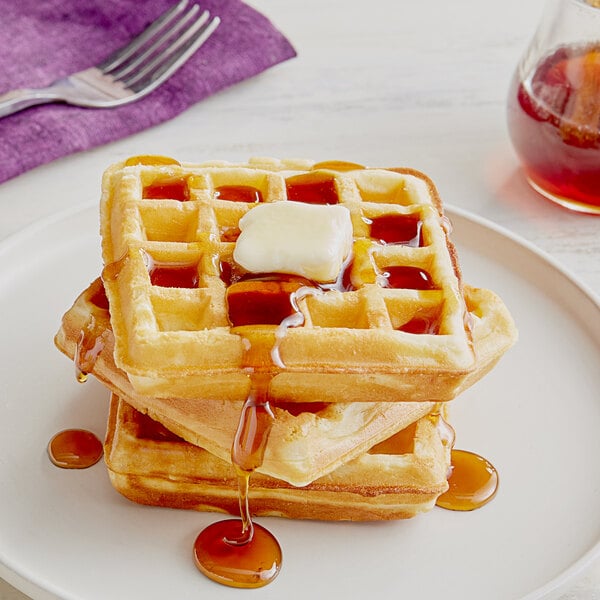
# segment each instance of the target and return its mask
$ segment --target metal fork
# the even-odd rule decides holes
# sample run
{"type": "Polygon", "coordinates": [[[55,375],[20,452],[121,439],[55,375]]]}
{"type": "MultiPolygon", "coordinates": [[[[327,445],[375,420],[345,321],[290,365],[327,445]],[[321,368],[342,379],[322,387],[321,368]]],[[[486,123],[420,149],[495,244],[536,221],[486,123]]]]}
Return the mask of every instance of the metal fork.
{"type": "Polygon", "coordinates": [[[209,10],[198,15],[199,5],[193,4],[188,10],[188,0],[182,0],[164,13],[126,46],[116,51],[100,64],[56,81],[46,88],[14,90],[0,96],[0,118],[38,104],[60,102],[82,107],[109,108],[132,102],[148,94],[159,86],[187,61],[213,33],[220,23],[219,17],[210,18],[209,10]]]}

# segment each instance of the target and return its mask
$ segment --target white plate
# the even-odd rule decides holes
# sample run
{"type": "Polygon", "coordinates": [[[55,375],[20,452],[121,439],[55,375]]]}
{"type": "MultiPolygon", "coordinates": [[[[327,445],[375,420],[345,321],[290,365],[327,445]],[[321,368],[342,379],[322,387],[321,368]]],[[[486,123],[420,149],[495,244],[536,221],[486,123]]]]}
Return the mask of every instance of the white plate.
{"type": "Polygon", "coordinates": [[[375,597],[471,599],[552,598],[600,553],[600,323],[600,303],[533,248],[497,228],[460,211],[450,210],[466,282],[496,290],[511,308],[520,330],[520,340],[490,375],[455,402],[452,421],[457,431],[457,446],[481,453],[493,462],[501,474],[501,487],[495,501],[473,513],[454,513],[439,509],[410,521],[369,524],[341,524],[262,519],[281,542],[285,564],[276,582],[258,591],[246,592],[218,586],[204,578],[193,565],[191,550],[196,533],[219,516],[138,506],[122,498],[111,487],[101,463],[85,471],[64,471],[52,466],[46,456],[46,443],[60,428],[86,427],[103,436],[108,394],[93,380],[82,386],[75,382],[72,365],[52,345],[60,317],[81,290],[100,272],[97,208],[87,208],[79,212],[64,214],[28,229],[0,246],[1,391],[0,418],[0,575],[34,597],[82,600],[120,600],[217,597],[237,599],[248,593],[260,598],[375,597]]]}

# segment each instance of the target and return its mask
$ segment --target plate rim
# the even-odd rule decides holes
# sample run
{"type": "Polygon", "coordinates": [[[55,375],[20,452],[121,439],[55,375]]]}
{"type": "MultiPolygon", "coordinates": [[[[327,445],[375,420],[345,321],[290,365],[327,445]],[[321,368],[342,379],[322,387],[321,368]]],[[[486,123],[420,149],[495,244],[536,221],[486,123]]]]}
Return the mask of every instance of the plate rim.
{"type": "MultiPolygon", "coordinates": [[[[557,272],[581,294],[589,300],[596,310],[600,311],[600,296],[576,275],[570,271],[557,259],[547,252],[521,236],[487,218],[455,205],[448,204],[443,208],[450,220],[457,217],[470,225],[492,232],[542,261],[557,272]]],[[[39,600],[83,600],[71,595],[62,595],[67,590],[60,590],[49,581],[41,581],[32,572],[21,572],[5,553],[0,553],[0,577],[21,592],[39,600]],[[61,595],[55,595],[60,591],[61,595]]],[[[541,586],[521,597],[521,600],[537,600],[554,598],[572,585],[594,563],[600,559],[600,537],[594,545],[567,567],[541,586]]],[[[72,218],[82,217],[98,207],[98,202],[94,201],[70,207],[35,220],[0,240],[0,256],[11,251],[14,247],[35,236],[38,232],[48,230],[60,223],[72,218]]],[[[5,268],[0,266],[0,275],[5,268]]]]}

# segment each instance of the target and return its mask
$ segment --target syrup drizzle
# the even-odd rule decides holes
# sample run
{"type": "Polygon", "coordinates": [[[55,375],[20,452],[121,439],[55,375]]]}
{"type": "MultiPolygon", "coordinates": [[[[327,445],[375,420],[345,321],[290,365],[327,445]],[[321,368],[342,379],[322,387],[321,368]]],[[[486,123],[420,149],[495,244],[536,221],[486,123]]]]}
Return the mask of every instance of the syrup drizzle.
{"type": "Polygon", "coordinates": [[[91,315],[90,316],[80,333],[75,352],[74,362],[76,378],[78,382],[83,383],[87,380],[88,375],[92,370],[100,354],[104,349],[107,337],[109,333],[102,321],[91,315]]]}
{"type": "Polygon", "coordinates": [[[470,511],[480,508],[493,499],[497,492],[499,481],[498,473],[494,466],[486,459],[475,453],[454,448],[455,438],[455,431],[445,420],[441,414],[441,407],[438,403],[428,417],[436,426],[442,442],[445,446],[451,448],[451,462],[448,474],[449,489],[438,497],[436,505],[442,508],[455,511],[470,511]]]}
{"type": "Polygon", "coordinates": [[[282,561],[281,548],[275,537],[265,528],[253,522],[249,506],[249,482],[252,472],[262,464],[264,452],[274,417],[270,407],[268,390],[271,376],[251,373],[251,390],[242,410],[231,452],[231,458],[238,477],[239,506],[241,519],[231,519],[219,521],[204,529],[196,538],[193,549],[195,564],[200,571],[213,581],[232,587],[247,588],[258,588],[268,584],[279,574],[282,561]]]}
{"type": "MultiPolygon", "coordinates": [[[[77,381],[84,383],[105,346],[107,338],[111,334],[107,323],[109,316],[109,305],[102,282],[96,282],[89,300],[94,307],[87,321],[81,330],[74,354],[75,373],[77,381]]],[[[60,468],[73,469],[80,469],[87,468],[97,463],[103,455],[103,446],[101,441],[90,431],[83,429],[68,429],[59,432],[52,437],[47,447],[47,453],[52,463],[60,468]]]]}
{"type": "Polygon", "coordinates": [[[104,349],[107,339],[112,334],[108,325],[109,313],[109,303],[102,283],[98,282],[96,289],[91,293],[90,302],[95,306],[80,332],[75,351],[74,361],[76,378],[80,383],[84,383],[92,370],[99,356],[104,349]]]}

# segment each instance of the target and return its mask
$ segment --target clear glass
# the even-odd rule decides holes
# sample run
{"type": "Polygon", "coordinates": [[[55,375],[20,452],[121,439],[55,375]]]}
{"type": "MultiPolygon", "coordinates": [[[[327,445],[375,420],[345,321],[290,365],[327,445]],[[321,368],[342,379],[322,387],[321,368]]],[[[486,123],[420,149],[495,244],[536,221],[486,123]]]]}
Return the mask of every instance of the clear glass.
{"type": "Polygon", "coordinates": [[[547,5],[541,22],[513,77],[508,100],[508,129],[515,149],[522,163],[525,174],[532,187],[549,199],[569,209],[585,213],[600,215],[600,0],[554,0],[547,5]]]}

